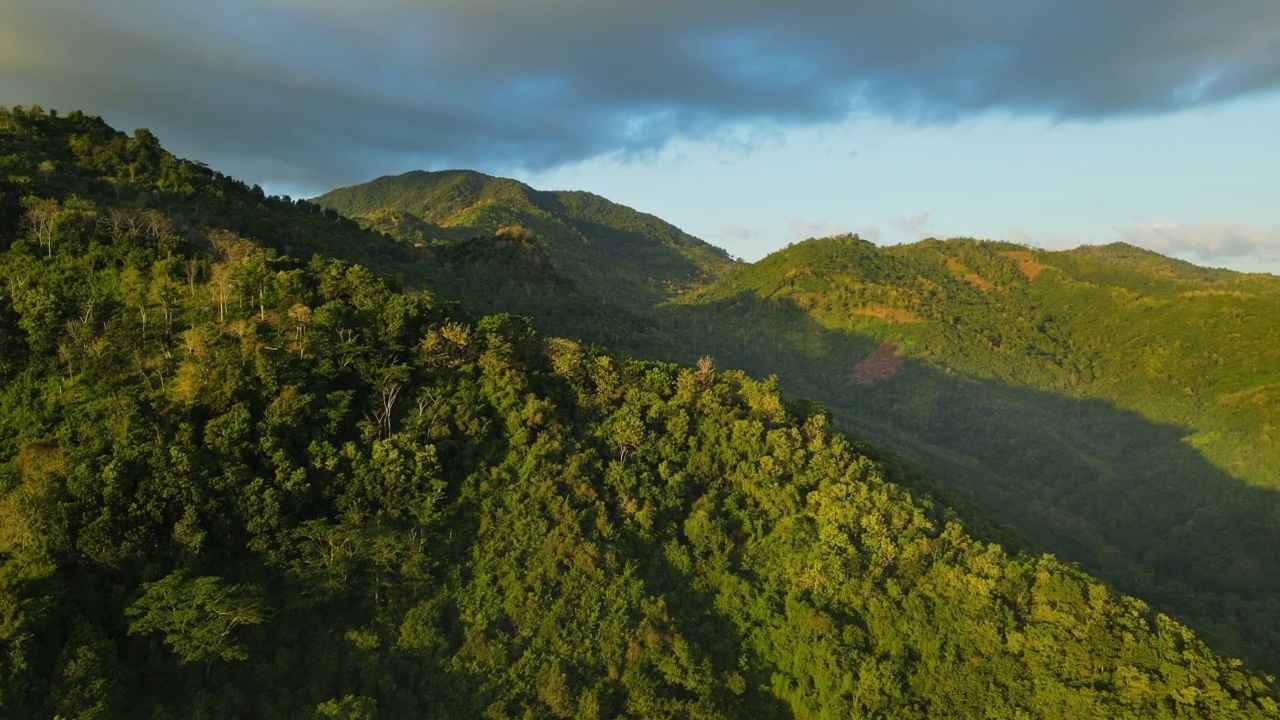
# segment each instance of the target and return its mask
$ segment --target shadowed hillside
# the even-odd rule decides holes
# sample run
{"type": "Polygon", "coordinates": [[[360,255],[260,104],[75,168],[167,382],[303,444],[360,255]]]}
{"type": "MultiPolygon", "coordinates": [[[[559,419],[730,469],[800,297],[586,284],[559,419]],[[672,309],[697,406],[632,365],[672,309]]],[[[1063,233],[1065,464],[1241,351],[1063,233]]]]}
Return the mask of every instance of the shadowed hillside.
{"type": "Polygon", "coordinates": [[[631,311],[642,310],[694,286],[715,279],[735,264],[724,251],[705,243],[652,216],[627,208],[586,192],[540,192],[516,181],[468,171],[423,172],[419,171],[332,191],[315,198],[315,202],[360,220],[365,225],[410,242],[425,244],[491,234],[504,227],[518,226],[533,232],[548,248],[558,270],[592,296],[631,311]]]}
{"type": "MultiPolygon", "coordinates": [[[[827,411],[705,359],[694,368],[607,356],[571,341],[542,336],[513,315],[477,316],[363,266],[325,254],[328,245],[408,270],[435,256],[354,227],[312,206],[270,198],[162,151],[142,130],[129,139],[92,117],[18,109],[0,112],[0,220],[0,505],[0,717],[594,717],[639,716],[721,717],[870,716],[912,717],[1268,717],[1278,711],[1269,681],[1210,650],[1190,629],[1055,559],[1009,552],[968,532],[1001,533],[939,501],[948,493],[832,428],[827,411]]],[[[449,262],[519,270],[509,288],[562,283],[533,238],[499,231],[492,239],[451,245],[449,262]]],[[[909,362],[887,384],[916,371],[909,362]]]]}
{"type": "MultiPolygon", "coordinates": [[[[1280,285],[1275,278],[1207,269],[1123,244],[1050,253],[1013,244],[957,240],[884,248],[851,237],[806,241],[648,307],[637,294],[628,315],[613,318],[646,329],[619,348],[688,362],[705,353],[764,377],[776,373],[788,390],[829,403],[844,422],[929,469],[953,489],[1036,543],[1154,601],[1261,666],[1279,672],[1274,622],[1280,590],[1272,581],[1277,546],[1269,494],[1280,475],[1280,446],[1274,437],[1280,398],[1280,285]]],[[[507,219],[540,209],[525,186],[469,173],[414,174],[432,189],[425,193],[401,178],[384,178],[367,186],[366,221],[387,198],[398,204],[393,212],[446,224],[479,202],[507,219]]],[[[532,283],[497,298],[476,299],[486,308],[532,314],[544,324],[563,313],[542,306],[551,287],[532,283]]],[[[590,338],[585,324],[557,326],[569,336],[590,338]]],[[[548,255],[555,264],[564,254],[548,241],[548,255]]],[[[625,273],[629,269],[605,263],[598,272],[625,273]]],[[[599,292],[588,280],[574,292],[599,292]]],[[[492,264],[489,277],[512,277],[492,264]]],[[[471,287],[476,276],[459,270],[471,287]]]]}
{"type": "MultiPolygon", "coordinates": [[[[816,716],[967,717],[1265,718],[1279,710],[1268,680],[1215,653],[1188,628],[1053,558],[1011,553],[966,531],[1000,532],[943,503],[930,482],[833,429],[827,411],[705,359],[693,368],[605,355],[569,340],[544,336],[509,314],[481,317],[325,250],[367,253],[374,262],[407,269],[436,256],[359,229],[312,206],[269,197],[164,152],[143,130],[129,138],[80,113],[63,118],[22,108],[0,112],[0,349],[0,667],[0,715],[7,717],[812,717],[816,716]]],[[[511,287],[560,281],[529,237],[501,233],[447,261],[521,269],[511,287]]]]}
{"type": "Polygon", "coordinates": [[[866,436],[920,463],[993,517],[1010,524],[1034,542],[1160,605],[1263,667],[1276,668],[1280,528],[1276,496],[1280,465],[1272,438],[1276,375],[1280,370],[1280,295],[1274,278],[1200,269],[1122,246],[1050,254],[1002,244],[955,241],[884,249],[851,238],[804,242],[745,269],[726,281],[664,308],[658,325],[686,338],[693,353],[708,352],[762,376],[776,373],[788,390],[820,399],[866,436]]]}

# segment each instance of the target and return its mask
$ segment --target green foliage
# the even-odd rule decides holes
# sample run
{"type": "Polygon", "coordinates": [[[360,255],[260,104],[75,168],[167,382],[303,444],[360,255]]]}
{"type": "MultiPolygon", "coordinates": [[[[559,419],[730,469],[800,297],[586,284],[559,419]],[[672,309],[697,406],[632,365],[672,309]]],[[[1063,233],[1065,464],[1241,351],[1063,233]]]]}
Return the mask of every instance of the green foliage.
{"type": "MultiPolygon", "coordinates": [[[[705,360],[697,369],[610,356],[580,344],[539,334],[522,318],[499,314],[478,318],[358,264],[315,253],[308,260],[216,219],[239,211],[236,185],[168,158],[149,133],[80,135],[100,122],[18,109],[0,116],[0,154],[56,163],[46,174],[31,164],[31,196],[57,201],[58,229],[46,244],[35,226],[18,224],[1,244],[0,269],[11,342],[22,349],[0,386],[0,711],[3,717],[787,717],[1274,717],[1278,710],[1268,680],[1213,652],[1184,626],[1051,557],[1009,553],[966,530],[981,525],[939,502],[933,486],[835,430],[826,410],[782,398],[778,385],[705,360]],[[164,203],[149,220],[133,202],[184,195],[202,175],[232,200],[164,203]]],[[[256,220],[306,244],[306,230],[322,220],[336,239],[378,247],[376,236],[278,201],[256,220]]]]}
{"type": "Polygon", "coordinates": [[[325,193],[314,200],[406,242],[429,245],[492,235],[504,227],[520,226],[544,242],[559,274],[582,289],[586,296],[631,312],[643,310],[684,290],[722,275],[734,266],[727,254],[650,215],[643,214],[586,192],[541,192],[512,180],[466,171],[411,172],[325,193]]]}
{"type": "Polygon", "coordinates": [[[1280,448],[1274,441],[1276,367],[1280,367],[1280,283],[1270,277],[1203,269],[1124,245],[1053,253],[1008,244],[956,240],[883,248],[849,237],[806,241],[778,253],[661,311],[657,325],[687,338],[689,357],[706,352],[760,375],[777,374],[789,390],[822,400],[850,427],[922,465],[989,516],[1014,527],[1038,548],[1053,551],[1186,621],[1219,645],[1273,672],[1279,668],[1280,569],[1277,484],[1280,448]],[[899,357],[897,374],[859,382],[857,364],[883,342],[899,357]]]}
{"type": "Polygon", "coordinates": [[[244,585],[226,584],[220,578],[208,576],[188,579],[182,571],[175,571],[161,580],[142,584],[143,595],[126,609],[126,614],[134,619],[129,626],[130,634],[162,633],[165,641],[184,662],[245,660],[248,656],[245,645],[234,635],[237,628],[260,624],[264,619],[261,602],[253,588],[244,585]]]}

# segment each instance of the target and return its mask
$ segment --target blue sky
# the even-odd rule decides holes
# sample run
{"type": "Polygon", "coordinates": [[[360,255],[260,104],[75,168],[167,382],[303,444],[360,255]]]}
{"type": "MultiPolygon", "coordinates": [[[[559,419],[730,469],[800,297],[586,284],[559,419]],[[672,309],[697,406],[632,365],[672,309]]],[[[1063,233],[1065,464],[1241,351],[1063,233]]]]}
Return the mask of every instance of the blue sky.
{"type": "Polygon", "coordinates": [[[586,187],[618,201],[657,212],[688,231],[752,261],[793,240],[849,231],[882,243],[908,242],[925,237],[964,236],[1022,242],[1053,249],[1125,241],[1204,264],[1280,274],[1280,94],[1274,94],[1153,116],[1096,121],[1056,121],[994,113],[941,125],[916,125],[867,115],[812,128],[757,133],[753,143],[727,141],[677,142],[662,151],[638,159],[614,156],[520,176],[537,187],[586,187]]]}
{"type": "Polygon", "coordinates": [[[664,218],[749,260],[803,237],[851,231],[883,243],[963,235],[1059,247],[1124,240],[1206,264],[1280,273],[1280,139],[1280,2],[1236,0],[1211,4],[1192,0],[1013,0],[955,1],[725,0],[597,3],[586,0],[226,0],[214,4],[145,0],[5,0],[0,28],[0,103],[86,110],[125,130],[148,126],[171,150],[273,191],[299,196],[406,170],[463,167],[521,178],[542,189],[587,189],[664,218]]]}

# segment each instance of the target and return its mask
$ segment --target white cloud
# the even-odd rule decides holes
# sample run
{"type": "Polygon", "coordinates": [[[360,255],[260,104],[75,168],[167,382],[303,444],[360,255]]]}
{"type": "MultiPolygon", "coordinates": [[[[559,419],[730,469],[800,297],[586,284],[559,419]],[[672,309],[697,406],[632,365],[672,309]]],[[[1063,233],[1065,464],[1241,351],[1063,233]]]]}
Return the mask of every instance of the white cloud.
{"type": "Polygon", "coordinates": [[[1030,245],[1033,243],[1032,236],[1025,230],[1018,228],[1012,228],[1007,234],[1007,241],[1025,245],[1030,245]]]}
{"type": "Polygon", "coordinates": [[[1162,253],[1176,255],[1190,255],[1207,260],[1227,258],[1249,258],[1268,259],[1280,257],[1280,225],[1264,228],[1231,223],[1208,223],[1192,225],[1184,225],[1168,221],[1159,221],[1143,226],[1119,229],[1124,241],[1162,253]]]}
{"type": "Polygon", "coordinates": [[[744,240],[751,239],[760,236],[758,232],[752,229],[742,226],[734,224],[729,224],[720,230],[720,236],[744,240]]]}
{"type": "Polygon", "coordinates": [[[878,225],[871,224],[858,227],[855,232],[861,238],[873,242],[877,242],[881,239],[882,231],[878,225]]]}
{"type": "Polygon", "coordinates": [[[820,237],[828,237],[847,234],[851,232],[846,225],[834,224],[824,221],[812,221],[802,218],[793,218],[788,222],[789,238],[794,241],[820,237]]]}
{"type": "Polygon", "coordinates": [[[912,215],[902,216],[893,219],[893,224],[897,228],[904,234],[910,236],[912,240],[927,236],[929,234],[926,229],[930,226],[932,218],[930,212],[923,212],[912,215]]]}

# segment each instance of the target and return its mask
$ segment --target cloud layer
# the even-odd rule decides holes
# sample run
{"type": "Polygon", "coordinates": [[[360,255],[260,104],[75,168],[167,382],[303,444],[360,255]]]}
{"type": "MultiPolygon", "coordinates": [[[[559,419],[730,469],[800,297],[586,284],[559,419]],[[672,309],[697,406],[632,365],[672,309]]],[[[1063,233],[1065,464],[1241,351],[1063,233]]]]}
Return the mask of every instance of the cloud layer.
{"type": "Polygon", "coordinates": [[[1237,224],[1217,223],[1186,225],[1163,221],[1146,226],[1121,230],[1122,238],[1127,242],[1169,255],[1189,255],[1202,261],[1228,260],[1247,257],[1270,259],[1280,258],[1280,226],[1261,228],[1237,224]]]}
{"type": "Polygon", "coordinates": [[[146,124],[172,145],[252,179],[320,189],[408,167],[546,168],[607,153],[653,151],[675,137],[703,138],[739,127],[820,124],[865,111],[911,122],[945,122],[992,110],[1062,119],[1093,119],[1168,111],[1270,90],[1280,84],[1280,2],[1257,0],[1213,4],[1187,0],[995,0],[963,6],[950,0],[859,2],[832,0],[593,3],[586,0],[364,0],[224,0],[218,3],[129,0],[90,4],[80,0],[8,0],[0,30],[0,102],[84,109],[116,122],[146,124]]]}

